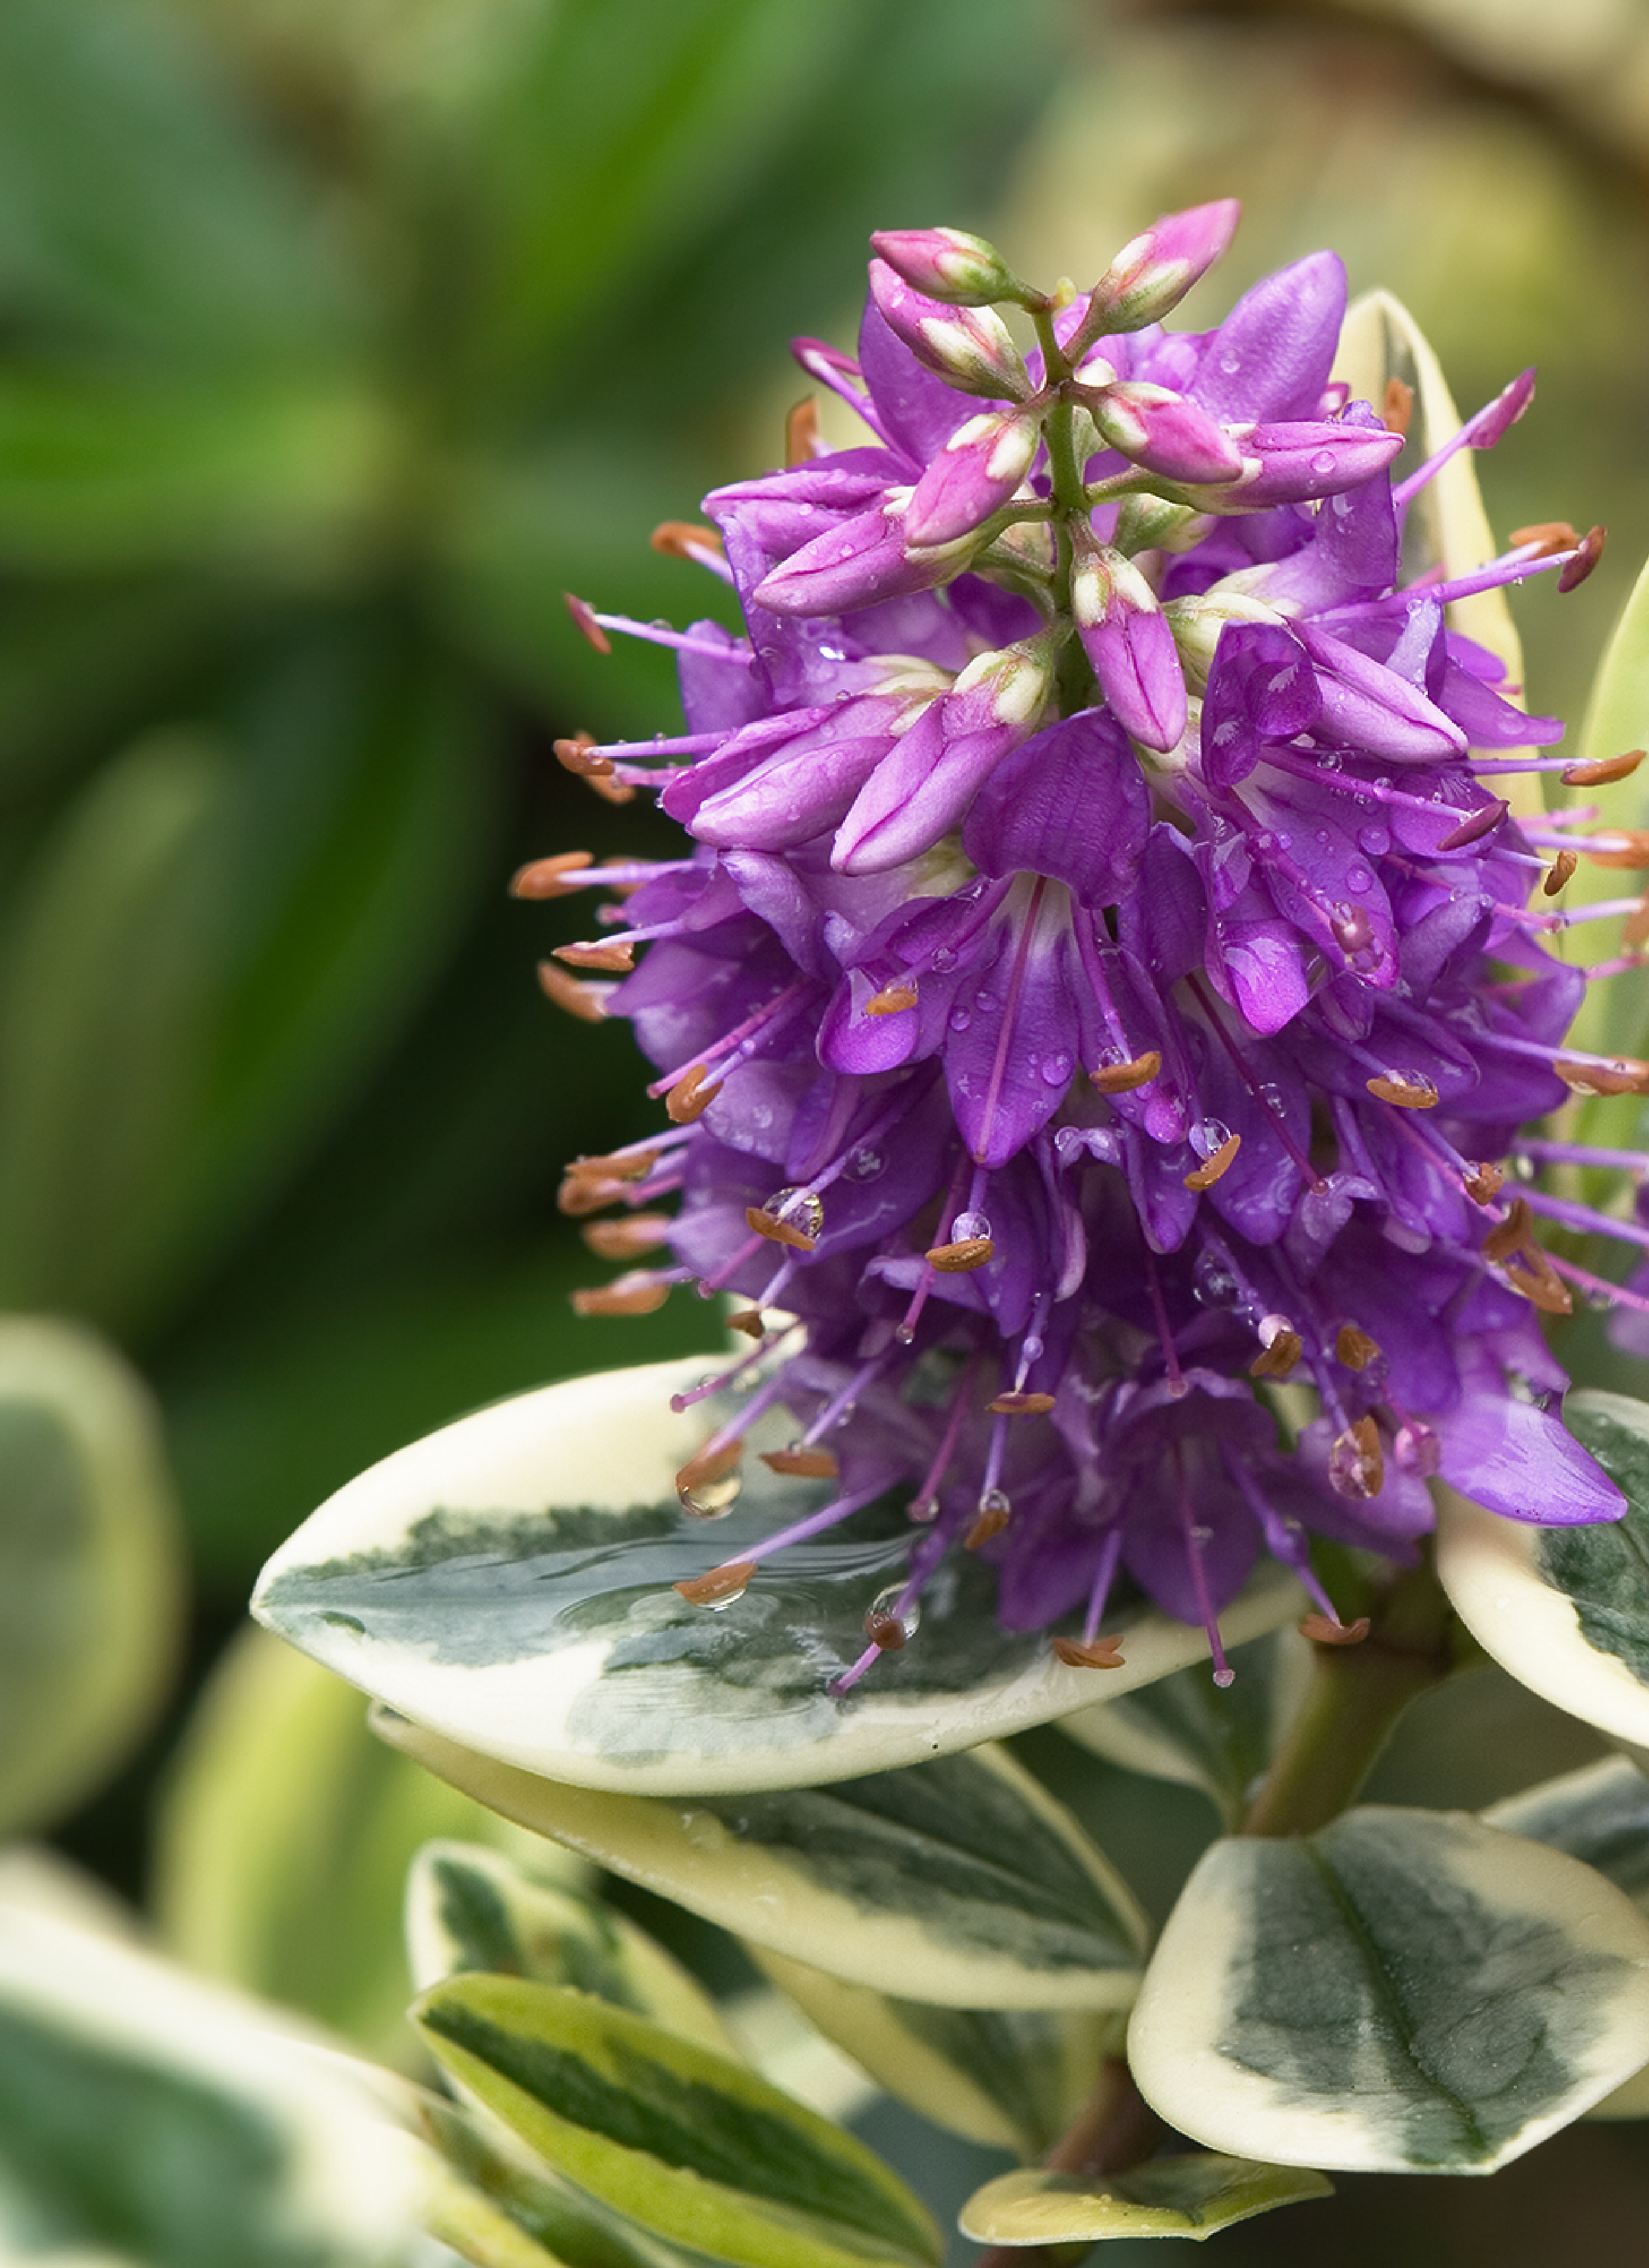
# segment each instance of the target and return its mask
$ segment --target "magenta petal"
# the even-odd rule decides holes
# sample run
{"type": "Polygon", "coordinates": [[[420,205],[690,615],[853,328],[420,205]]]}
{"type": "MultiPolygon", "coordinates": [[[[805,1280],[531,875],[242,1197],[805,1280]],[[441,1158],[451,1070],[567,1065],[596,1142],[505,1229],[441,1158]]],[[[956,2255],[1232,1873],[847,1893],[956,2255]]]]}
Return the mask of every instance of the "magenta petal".
{"type": "Polygon", "coordinates": [[[1179,655],[1170,626],[1160,612],[1135,610],[1124,604],[1115,607],[1103,622],[1080,628],[1079,636],[1111,710],[1127,731],[1148,747],[1165,752],[1175,747],[1183,733],[1187,716],[1187,695],[1179,655]]]}
{"type": "Polygon", "coordinates": [[[1627,1508],[1624,1498],[1594,1460],[1570,1436],[1557,1418],[1502,1390],[1472,1392],[1454,1412],[1439,1421],[1442,1477],[1475,1501],[1504,1516],[1542,1525],[1571,1525],[1620,1518],[1627,1508]]]}

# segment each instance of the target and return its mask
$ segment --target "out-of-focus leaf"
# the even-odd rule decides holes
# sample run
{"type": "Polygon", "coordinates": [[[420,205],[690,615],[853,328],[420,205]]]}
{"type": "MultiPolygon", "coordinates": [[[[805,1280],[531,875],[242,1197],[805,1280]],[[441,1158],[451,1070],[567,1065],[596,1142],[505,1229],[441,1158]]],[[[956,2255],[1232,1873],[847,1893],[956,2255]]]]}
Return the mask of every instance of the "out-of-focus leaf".
{"type": "Polygon", "coordinates": [[[963,2206],[959,2223],[964,2234],[982,2243],[1031,2246],[1131,2238],[1175,2237],[1202,2242],[1233,2224],[1278,2207],[1330,2196],[1334,2186],[1321,2172],[1216,2154],[1191,2154],[1156,2159],[1125,2174],[1089,2176],[1035,2170],[1010,2173],[985,2184],[963,2206]]]}
{"type": "Polygon", "coordinates": [[[113,1351],[89,1332],[57,1322],[0,1317],[0,1831],[13,1831],[66,1810],[120,1761],[145,1731],[171,1672],[180,1610],[180,1543],[156,1414],[141,1382],[113,1351]]]}
{"type": "Polygon", "coordinates": [[[1121,2019],[1093,2011],[958,2009],[880,1994],[753,1944],[751,1955],[779,1991],[795,2001],[813,2024],[890,2093],[934,2123],[979,2144],[1012,2150],[1027,2161],[1039,2157],[1060,2137],[1092,2092],[1105,2056],[1120,2049],[1121,2019]]]}
{"type": "Polygon", "coordinates": [[[1506,1831],[1566,1852],[1603,1874],[1649,1915],[1649,1778],[1628,1758],[1614,1757],[1547,1782],[1497,1803],[1482,1814],[1486,1822],[1506,1831]]]}
{"type": "Polygon", "coordinates": [[[1464,1815],[1368,1806],[1345,1814],[1315,1836],[1293,1839],[1231,1838],[1214,1845],[1198,1865],[1155,1951],[1130,2026],[1129,2061],[1145,2098],[1171,2124],[1212,2149],[1290,2164],[1376,2171],[1486,2173],[1516,2157],[1589,2108],[1649,2059],[1649,1921],[1614,1884],[1566,1853],[1505,1834],[1464,1815]]]}
{"type": "Polygon", "coordinates": [[[479,233],[469,323],[476,365],[490,379],[541,392],[548,357],[567,350],[567,340],[593,299],[622,295],[636,270],[661,269],[686,235],[733,206],[762,159],[782,146],[826,61],[867,12],[861,0],[799,12],[788,0],[681,0],[663,10],[652,0],[562,0],[560,6],[520,11],[514,55],[502,57],[493,103],[467,120],[466,169],[479,233]]]}
{"type": "MultiPolygon", "coordinates": [[[[238,1639],[197,1705],[156,1820],[155,1906],[168,1946],[198,1971],[306,2011],[379,2057],[404,2064],[417,2052],[404,2015],[413,1988],[400,1926],[408,1868],[419,1848],[438,1836],[521,1842],[502,1822],[385,1748],[368,1733],[357,1695],[260,1631],[238,1639]]],[[[532,1850],[544,1869],[580,1874],[578,1862],[538,1842],[532,1850]]]]}
{"type": "Polygon", "coordinates": [[[1233,1660],[1238,1676],[1229,1689],[1217,1688],[1203,1668],[1180,1670],[1115,1702],[1101,1702],[1060,1721],[1059,1728],[1094,1753],[1123,1768],[1204,1789],[1233,1829],[1239,1823],[1257,1776],[1264,1771],[1309,1671],[1309,1647],[1291,1631],[1281,1631],[1237,1650],[1233,1660]]]}
{"type": "Polygon", "coordinates": [[[289,648],[248,692],[227,747],[169,734],[145,740],[89,782],[37,855],[0,961],[0,1291],[16,1304],[68,1306],[134,1328],[177,1295],[360,1079],[410,1009],[465,901],[494,789],[471,690],[441,667],[398,654],[394,625],[351,624],[289,648]]]}
{"type": "MultiPolygon", "coordinates": [[[[905,1565],[912,1531],[902,1503],[868,1506],[824,1536],[777,1554],[725,1613],[689,1604],[671,1587],[828,1502],[829,1484],[771,1475],[755,1454],[789,1438],[784,1419],[749,1435],[743,1492],[709,1538],[678,1501],[674,1476],[708,1437],[715,1410],[670,1411],[670,1395],[703,1377],[697,1362],[601,1373],[497,1404],[401,1451],[339,1491],[269,1563],[254,1602],[260,1619],[401,1712],[464,1747],[562,1780],[650,1793],[777,1787],[845,1778],[942,1755],[1066,1712],[1105,1690],[1124,1691],[1204,1656],[1206,1638],[1140,1604],[1118,1621],[1127,1666],[1097,1673],[1061,1664],[1042,1635],[1005,1632],[994,1616],[995,1576],[974,1555],[954,1554],[927,1588],[919,1641],[887,1655],[840,1700],[826,1689],[863,1651],[865,1612],[905,1565]]],[[[1223,1618],[1233,1644],[1276,1626],[1297,1610],[1297,1587],[1273,1573],[1263,1577],[1223,1618]]]]}
{"type": "MultiPolygon", "coordinates": [[[[1634,585],[1601,658],[1575,752],[1577,760],[1591,762],[1649,745],[1649,569],[1646,565],[1634,585]]],[[[1649,1028],[1641,985],[1628,979],[1591,985],[1582,999],[1570,1035],[1574,1045],[1597,1053],[1636,1053],[1645,1043],[1649,1028]]],[[[1632,1097],[1588,1099],[1579,1108],[1579,1137],[1591,1142],[1632,1144],[1637,1138],[1642,1114],[1641,1100],[1632,1097]]],[[[1568,800],[1598,800],[1608,824],[1638,828],[1645,822],[1644,774],[1604,792],[1575,790],[1568,800]]],[[[1566,887],[1564,902],[1575,907],[1622,896],[1629,877],[1584,860],[1566,887]]]]}
{"type": "Polygon", "coordinates": [[[453,1978],[421,1999],[415,2014],[443,2068],[566,2178],[655,2234],[747,2268],[859,2268],[865,2263],[926,2264],[939,2258],[939,2234],[916,2197],[866,2148],[740,2066],[598,2000],[524,1980],[475,1976],[453,1978]]]}
{"type": "Polygon", "coordinates": [[[387,477],[394,438],[381,407],[352,379],[283,380],[277,372],[230,384],[211,377],[182,384],[101,372],[92,376],[0,369],[0,566],[12,571],[98,573],[188,563],[280,583],[323,584],[356,567],[387,477]]]}
{"type": "Polygon", "coordinates": [[[150,2268],[401,2268],[412,2248],[419,2178],[414,2144],[396,2127],[370,2080],[269,2009],[234,1998],[109,1935],[21,1904],[0,1907],[0,2254],[10,2259],[81,2259],[150,2268]]]}
{"type": "Polygon", "coordinates": [[[1551,1528],[1505,1519],[1447,1491],[1439,1520],[1438,1570],[1453,1605],[1479,1643],[1513,1675],[1553,1704],[1621,1740],[1649,1745],[1649,1403],[1589,1389],[1567,1397],[1564,1423],[1625,1494],[1628,1510],[1620,1521],[1551,1528]]]}
{"type": "Polygon", "coordinates": [[[480,2117],[453,2103],[429,2097],[421,2105],[422,2119],[447,2170],[446,2181],[437,2180],[425,2208],[426,2227],[476,2268],[712,2268],[707,2255],[673,2244],[560,2178],[549,2166],[490,2119],[484,2128],[480,2117]]]}
{"type": "Polygon", "coordinates": [[[829,1788],[667,1800],[589,1791],[503,1766],[381,1712],[377,1728],[409,1754],[499,1812],[728,1928],[870,1987],[957,2007],[1117,2008],[1133,1998],[1144,1927],[1130,1894],[1074,1822],[1006,1754],[995,1747],[829,1788]]]}
{"type": "Polygon", "coordinates": [[[306,197],[294,168],[278,154],[186,34],[178,10],[147,0],[10,0],[0,14],[0,304],[48,345],[142,355],[173,364],[199,358],[268,372],[333,354],[351,328],[336,238],[306,197]]]}
{"type": "MultiPolygon", "coordinates": [[[[725,2055],[738,2052],[712,2001],[687,1970],[629,1918],[571,1889],[535,1878],[496,1849],[453,1841],[437,1841],[420,1851],[408,1881],[406,1920],[409,1959],[415,1989],[420,1992],[450,1976],[475,1971],[521,1977],[589,1993],[725,2055]]],[[[565,1869],[567,1855],[551,1845],[554,1860],[565,1869]]]]}

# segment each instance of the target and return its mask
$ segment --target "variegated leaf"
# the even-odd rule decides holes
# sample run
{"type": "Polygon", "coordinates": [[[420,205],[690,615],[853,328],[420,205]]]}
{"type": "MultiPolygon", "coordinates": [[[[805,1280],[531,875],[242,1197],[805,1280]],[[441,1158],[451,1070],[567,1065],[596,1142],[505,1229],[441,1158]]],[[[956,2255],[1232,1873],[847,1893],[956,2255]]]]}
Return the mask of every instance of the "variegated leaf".
{"type": "Polygon", "coordinates": [[[420,1992],[451,1975],[476,1971],[518,1976],[585,1992],[725,2055],[738,2052],[711,2000],[686,1970],[628,1918],[563,1886],[537,1880],[501,1853],[479,1845],[435,1841],[420,1851],[408,1881],[406,1914],[408,1945],[415,1986],[420,1992]]]}
{"type": "Polygon", "coordinates": [[[1130,2026],[1130,2060],[1142,2093],[1164,2118],[1210,2148],[1290,2164],[1383,2171],[1488,2173],[1578,2117],[1649,2060],[1649,1922],[1614,1884],[1564,1852],[1491,1829],[1469,1815],[1370,1807],[1349,1812],[1316,1835],[1295,1839],[1226,1839],[1206,1852],[1165,1928],[1130,2026]]]}
{"type": "Polygon", "coordinates": [[[1115,2008],[1132,2000],[1145,1941],[1145,1922],[1129,1892],[1068,1814],[1004,1752],[995,1748],[823,1789],[674,1800],[611,1794],[545,1780],[460,1749],[412,1724],[380,1716],[379,1730],[429,1768],[520,1824],[563,1842],[614,1871],[770,1948],[875,1989],[956,2007],[1115,2008]]]}
{"type": "Polygon", "coordinates": [[[151,2268],[195,2268],[219,2261],[241,2268],[406,2268],[414,2250],[423,2178],[415,2145],[371,2074],[303,2035],[279,2012],[210,1987],[107,1930],[53,1914],[39,1878],[18,1898],[0,1900],[0,2259],[80,2259],[151,2268]]]}
{"type": "Polygon", "coordinates": [[[1478,1642],[1514,1676],[1551,1703],[1622,1741],[1649,1744],[1649,1405],[1619,1395],[1587,1390],[1569,1395],[1563,1413],[1570,1431],[1609,1473],[1628,1500],[1623,1519],[1585,1526],[1547,1528],[1505,1520],[1447,1491],[1439,1518],[1438,1569],[1451,1602],[1478,1642]]]}
{"type": "Polygon", "coordinates": [[[865,2147],[737,2064],[588,1996],[520,1979],[475,1975],[451,1978],[424,1996],[414,2013],[446,2073],[578,2189],[664,2240],[745,2268],[929,2268],[941,2252],[937,2229],[914,2194],[865,2147]]]}
{"type": "Polygon", "coordinates": [[[1087,2176],[1036,2169],[1008,2174],[986,2184],[968,2201],[959,2219],[963,2234],[981,2242],[1010,2246],[1037,2246],[1130,2238],[1179,2237],[1202,2242],[1240,2220],[1283,2206],[1333,2195],[1333,2184],[1320,2171],[1200,2153],[1159,2158],[1123,2174],[1087,2176]]]}
{"type": "Polygon", "coordinates": [[[752,1944],[751,1955],[773,1984],[797,2003],[811,2021],[887,2090],[931,2121],[979,2144],[1012,2150],[1027,2161],[1040,2157],[1062,2134],[1092,2092],[1106,2054],[1120,2052],[1122,2017],[1086,2011],[958,2009],[879,1993],[752,1944]]]}
{"type": "MultiPolygon", "coordinates": [[[[701,1378],[702,1359],[571,1381],[483,1410],[392,1456],[342,1490],[275,1556],[260,1583],[254,1609],[267,1624],[400,1712],[464,1746],[531,1771],[590,1786],[668,1794],[811,1785],[911,1764],[1070,1712],[1103,1691],[1111,1697],[1206,1656],[1204,1636],[1138,1603],[1107,1623],[1122,1639],[1127,1667],[1098,1671],[1061,1665],[1042,1635],[1005,1631],[995,1619],[995,1573],[975,1555],[953,1553],[928,1588],[919,1633],[839,1699],[828,1688],[864,1648],[866,1609],[905,1566],[913,1532],[902,1501],[889,1498],[762,1565],[746,1593],[717,1610],[687,1602],[672,1586],[750,1551],[766,1535],[827,1502],[829,1483],[772,1475],[755,1454],[787,1439],[784,1425],[753,1436],[738,1502],[711,1527],[681,1510],[674,1477],[715,1422],[703,1410],[673,1415],[668,1397],[701,1378]]],[[[1222,1618],[1227,1643],[1240,1643],[1290,1618],[1300,1603],[1292,1580],[1272,1567],[1222,1618]]]]}

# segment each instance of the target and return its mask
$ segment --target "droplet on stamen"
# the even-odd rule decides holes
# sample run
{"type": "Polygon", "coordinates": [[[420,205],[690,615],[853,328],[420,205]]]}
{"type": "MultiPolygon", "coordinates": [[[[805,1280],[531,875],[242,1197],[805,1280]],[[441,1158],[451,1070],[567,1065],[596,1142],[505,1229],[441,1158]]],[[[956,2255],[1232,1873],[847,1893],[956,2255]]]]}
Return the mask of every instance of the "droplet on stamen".
{"type": "Polygon", "coordinates": [[[1130,1092],[1149,1083],[1159,1075],[1162,1064],[1160,1050],[1149,1049],[1136,1057],[1101,1067],[1089,1073],[1090,1081],[1099,1093],[1106,1094],[1130,1092]]]}
{"type": "Polygon", "coordinates": [[[711,1520],[725,1516],[737,1498],[741,1485],[738,1468],[742,1452],[742,1442],[733,1441],[717,1448],[704,1448],[679,1469],[675,1482],[678,1498],[683,1510],[695,1519],[711,1520]]]}
{"type": "Polygon", "coordinates": [[[1553,1066],[1559,1077],[1576,1093],[1591,1095],[1615,1095],[1629,1094],[1649,1094],[1649,1063],[1621,1057],[1606,1063],[1586,1064],[1559,1058],[1553,1066]]]}
{"type": "Polygon", "coordinates": [[[1329,1455],[1329,1479],[1336,1493],[1351,1499],[1367,1499],[1379,1494],[1383,1485],[1384,1473],[1383,1454],[1376,1424],[1372,1416],[1362,1417],[1335,1439],[1329,1455]]]}
{"type": "Polygon", "coordinates": [[[915,1007],[917,1004],[918,995],[916,987],[909,983],[894,982],[885,986],[865,1003],[864,1012],[867,1015],[880,1017],[898,1013],[915,1007]]]}
{"type": "Polygon", "coordinates": [[[744,1560],[713,1569],[699,1577],[681,1581],[672,1587],[689,1603],[711,1607],[727,1604],[743,1594],[756,1572],[756,1563],[744,1560]]]}
{"type": "Polygon", "coordinates": [[[1183,1187],[1196,1194],[1204,1191],[1218,1181],[1234,1162],[1240,1146],[1241,1136],[1232,1132],[1226,1138],[1200,1167],[1183,1177],[1183,1187]]]}
{"type": "Polygon", "coordinates": [[[1478,1205],[1485,1205],[1493,1201],[1504,1186],[1505,1176],[1502,1167],[1491,1162],[1485,1161],[1477,1165],[1474,1172],[1466,1177],[1464,1185],[1467,1193],[1478,1205]]]}
{"type": "Polygon", "coordinates": [[[764,1334],[763,1314],[759,1307],[752,1307],[730,1314],[726,1319],[729,1328],[754,1339],[760,1339],[764,1334]]]}
{"type": "Polygon", "coordinates": [[[1531,1210],[1524,1197],[1519,1196],[1514,1198],[1507,1214],[1491,1228],[1484,1239],[1481,1248],[1484,1259],[1498,1264],[1533,1242],[1535,1231],[1531,1210]]]}
{"type": "Polygon", "coordinates": [[[915,1600],[904,1602],[902,1586],[894,1585],[884,1589],[872,1601],[864,1617],[865,1634],[881,1651],[901,1650],[920,1626],[920,1606],[915,1600]]]}
{"type": "Polygon", "coordinates": [[[755,1233],[794,1249],[811,1254],[823,1228],[824,1207],[817,1194],[797,1187],[786,1187],[772,1194],[764,1206],[746,1208],[747,1224],[755,1233]]]}

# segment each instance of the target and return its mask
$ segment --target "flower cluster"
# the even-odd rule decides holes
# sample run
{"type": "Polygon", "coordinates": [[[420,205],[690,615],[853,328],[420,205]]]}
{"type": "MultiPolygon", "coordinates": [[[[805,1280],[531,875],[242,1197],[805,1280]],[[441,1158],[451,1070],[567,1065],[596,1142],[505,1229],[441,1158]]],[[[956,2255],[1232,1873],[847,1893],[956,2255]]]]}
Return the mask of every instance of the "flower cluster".
{"type": "Polygon", "coordinates": [[[1431,1524],[1432,1474],[1510,1518],[1582,1523],[1618,1514],[1619,1493],[1561,1424],[1564,1385],[1539,1321],[1593,1280],[1535,1241],[1536,1212],[1590,1227],[1594,1217],[1535,1188],[1518,1130],[1582,1091],[1649,1091],[1649,1069],[1564,1047],[1586,977],[1541,946],[1584,842],[1571,812],[1519,824],[1488,780],[1564,768],[1557,723],[1521,712],[1495,658],[1449,626],[1450,601],[1545,571],[1578,583],[1602,539],[1542,526],[1471,573],[1401,572],[1410,504],[1456,450],[1492,446],[1528,403],[1528,373],[1394,485],[1411,402],[1398,381],[1372,407],[1333,379],[1345,281],[1326,253],[1263,281],[1211,334],[1173,333],[1160,320],[1228,243],[1237,210],[1225,202],[1167,218],[1125,249],[1090,294],[1032,291],[980,239],[943,230],[880,235],[857,358],[802,341],[802,364],[859,413],[867,444],[830,451],[799,411],[786,468],[712,494],[705,527],[670,524],[656,539],[732,584],[746,627],[667,632],[571,607],[590,637],[627,629],[678,647],[686,733],[636,744],[558,743],[562,761],[613,798],[649,787],[692,840],[678,861],[597,866],[576,852],[524,870],[523,895],[608,888],[607,934],[559,951],[547,989],[581,1014],[626,1017],[655,1066],[667,1128],[617,1155],[578,1160],[563,1195],[597,1250],[637,1265],[580,1299],[586,1312],[643,1312],[680,1282],[738,1296],[750,1354],[712,1385],[752,1390],[680,1476],[686,1507],[710,1519],[732,1498],[743,1432],[775,1403],[793,1413],[798,1439],[769,1462],[836,1483],[822,1509],[681,1589],[706,1604],[737,1596],[758,1559],[903,1489],[913,1526],[908,1578],[873,1609],[855,1676],[916,1630],[924,1584],[953,1549],[995,1562],[1004,1624],[1029,1630],[1070,1618],[1060,1655],[1100,1668],[1121,1658],[1103,1626],[1119,1582],[1207,1630],[1225,1683],[1216,1618],[1264,1550],[1298,1570],[1321,1610],[1316,1634],[1349,1638],[1307,1558],[1311,1531],[1403,1558],[1431,1524]],[[1018,308],[1039,344],[1022,354],[999,307],[1018,308]]]}

